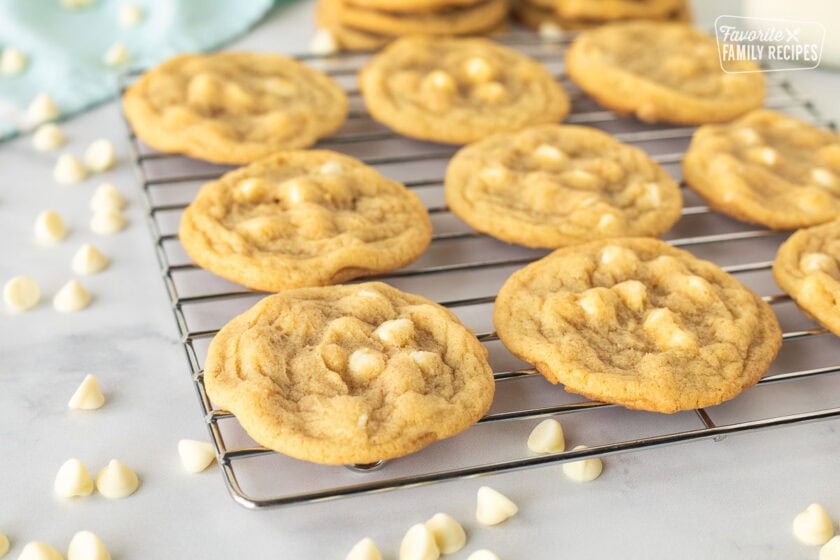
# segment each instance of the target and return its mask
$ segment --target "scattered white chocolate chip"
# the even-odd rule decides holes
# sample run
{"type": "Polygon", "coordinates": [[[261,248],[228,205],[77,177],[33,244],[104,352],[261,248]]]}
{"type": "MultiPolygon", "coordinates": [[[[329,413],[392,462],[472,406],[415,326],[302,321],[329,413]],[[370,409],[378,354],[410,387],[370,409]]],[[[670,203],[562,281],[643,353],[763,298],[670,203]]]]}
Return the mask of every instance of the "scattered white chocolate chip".
{"type": "Polygon", "coordinates": [[[123,230],[126,225],[126,220],[120,211],[115,209],[102,209],[104,210],[95,211],[90,222],[90,229],[95,233],[101,235],[111,235],[123,230]]]}
{"type": "Polygon", "coordinates": [[[840,536],[833,537],[820,548],[818,560],[840,560],[840,536]]]}
{"type": "Polygon", "coordinates": [[[178,452],[182,465],[187,472],[197,473],[206,469],[216,458],[216,454],[214,446],[208,442],[186,439],[181,439],[178,443],[178,452]]]}
{"type": "Polygon", "coordinates": [[[62,554],[49,544],[42,542],[34,541],[26,544],[18,557],[18,560],[63,560],[62,554]]]}
{"type": "Polygon", "coordinates": [[[364,379],[372,379],[379,375],[385,368],[385,358],[382,353],[368,348],[361,348],[356,350],[350,355],[348,365],[350,372],[355,376],[364,379]]]}
{"type": "Polygon", "coordinates": [[[32,144],[35,149],[39,151],[48,151],[62,146],[66,140],[64,135],[59,127],[53,123],[47,123],[38,127],[34,133],[32,139],[32,144]]]}
{"type": "Polygon", "coordinates": [[[339,45],[334,35],[328,29],[318,29],[311,38],[308,45],[309,51],[312,54],[320,56],[326,56],[334,54],[339,51],[339,45]]]}
{"type": "MultiPolygon", "coordinates": [[[[97,188],[90,201],[90,209],[95,212],[109,209],[120,210],[125,207],[125,199],[114,185],[110,183],[102,183],[97,188]]],[[[240,187],[241,190],[245,190],[244,182],[240,187]]]]}
{"type": "Polygon", "coordinates": [[[342,165],[337,161],[328,161],[321,165],[319,170],[320,174],[325,175],[337,175],[342,173],[343,169],[342,165]]]}
{"type": "Polygon", "coordinates": [[[71,154],[62,154],[57,160],[53,173],[54,179],[61,184],[72,184],[77,183],[85,179],[88,175],[88,171],[77,157],[71,154]]]}
{"type": "Polygon", "coordinates": [[[107,49],[103,56],[103,62],[110,67],[117,67],[126,65],[131,59],[130,53],[124,43],[120,42],[116,42],[107,49]]]}
{"type": "Polygon", "coordinates": [[[135,492],[139,486],[139,481],[137,475],[128,467],[115,459],[112,459],[105,468],[100,471],[96,478],[96,486],[98,491],[104,496],[111,499],[115,499],[127,497],[135,492]]]}
{"type": "Polygon", "coordinates": [[[93,491],[93,482],[86,466],[77,459],[69,459],[58,470],[54,483],[54,491],[59,497],[66,498],[89,496],[93,491]]]}
{"type": "MultiPolygon", "coordinates": [[[[603,469],[603,465],[600,458],[589,458],[578,461],[568,462],[562,465],[562,469],[565,476],[574,481],[579,482],[589,482],[599,477],[603,469]]],[[[573,451],[588,449],[584,444],[573,447],[573,451]]]]}
{"type": "Polygon", "coordinates": [[[493,552],[487,549],[480,549],[475,551],[468,556],[467,560],[501,560],[500,557],[493,552]]]}
{"type": "Polygon", "coordinates": [[[8,538],[4,533],[0,532],[0,557],[3,557],[8,551],[10,547],[10,542],[8,538]]]}
{"type": "Polygon", "coordinates": [[[55,244],[63,240],[66,236],[66,227],[62,218],[57,212],[50,210],[44,210],[37,216],[34,227],[34,233],[37,240],[42,243],[50,245],[55,244]]]}
{"type": "Polygon", "coordinates": [[[88,243],[81,246],[73,256],[71,265],[74,272],[80,275],[89,275],[97,273],[105,269],[109,264],[109,259],[94,246],[88,243]]]}
{"type": "Polygon", "coordinates": [[[562,40],[564,36],[564,30],[555,23],[546,21],[539,24],[538,33],[542,41],[551,42],[558,42],[562,40]]]}
{"type": "Polygon", "coordinates": [[[68,405],[69,408],[79,410],[93,410],[98,409],[103,406],[105,399],[100,389],[97,378],[91,374],[87,374],[83,380],[69,400],[68,405]]]}
{"type": "Polygon", "coordinates": [[[19,74],[26,68],[28,61],[26,56],[19,50],[13,47],[5,47],[0,55],[0,73],[11,76],[19,74]]]}
{"type": "Polygon", "coordinates": [[[436,560],[440,557],[440,553],[431,530],[425,525],[418,523],[409,528],[401,542],[399,553],[399,560],[436,560]]]}
{"type": "Polygon", "coordinates": [[[475,83],[486,82],[492,80],[494,76],[494,70],[490,63],[485,58],[476,56],[468,59],[464,65],[465,72],[470,80],[475,83]]]}
{"type": "Polygon", "coordinates": [[[382,557],[372,538],[364,538],[354,545],[344,560],[382,560],[382,557]]]}
{"type": "Polygon", "coordinates": [[[531,432],[527,441],[528,448],[533,452],[538,453],[552,453],[564,451],[565,447],[565,441],[562,426],[556,419],[546,419],[539,423],[531,432]]]}
{"type": "Polygon", "coordinates": [[[477,498],[476,517],[479,523],[486,525],[495,525],[501,523],[514,515],[518,512],[518,508],[516,504],[508,498],[499,492],[487,486],[481,486],[477,493],[477,498]]]}
{"type": "Polygon", "coordinates": [[[409,319],[404,318],[400,319],[386,321],[379,325],[372,334],[387,346],[401,347],[411,341],[414,335],[414,323],[409,319]]]}
{"type": "Polygon", "coordinates": [[[113,167],[116,161],[116,156],[113,144],[108,139],[97,139],[89,145],[85,152],[84,159],[86,164],[89,169],[95,172],[103,172],[113,167]]]}
{"type": "Polygon", "coordinates": [[[53,298],[53,307],[60,312],[74,312],[83,309],[89,305],[92,298],[85,288],[76,280],[70,280],[57,292],[53,298]]]}
{"type": "Polygon", "coordinates": [[[39,93],[29,104],[27,110],[27,116],[31,124],[35,125],[39,125],[43,123],[54,119],[59,116],[59,110],[50,96],[45,93],[39,93]]]}
{"type": "Polygon", "coordinates": [[[21,312],[32,308],[40,301],[41,293],[39,285],[33,279],[23,276],[18,276],[10,279],[4,284],[3,297],[6,304],[10,309],[16,312],[21,312]]]}
{"type": "Polygon", "coordinates": [[[426,527],[430,530],[437,546],[441,554],[448,554],[456,552],[464,547],[466,543],[466,534],[463,528],[459,522],[451,516],[445,513],[438,513],[425,522],[426,527]]]}
{"type": "Polygon", "coordinates": [[[110,560],[111,556],[101,539],[96,535],[89,531],[79,531],[73,535],[68,547],[67,560],[110,560]]]}
{"type": "Polygon", "coordinates": [[[121,26],[125,28],[129,28],[137,26],[144,17],[144,13],[138,6],[131,4],[123,4],[120,8],[118,20],[121,26]]]}
{"type": "Polygon", "coordinates": [[[822,545],[829,541],[834,535],[834,529],[833,524],[826,510],[819,503],[813,503],[795,517],[793,523],[793,531],[796,538],[804,544],[814,546],[822,545]]]}

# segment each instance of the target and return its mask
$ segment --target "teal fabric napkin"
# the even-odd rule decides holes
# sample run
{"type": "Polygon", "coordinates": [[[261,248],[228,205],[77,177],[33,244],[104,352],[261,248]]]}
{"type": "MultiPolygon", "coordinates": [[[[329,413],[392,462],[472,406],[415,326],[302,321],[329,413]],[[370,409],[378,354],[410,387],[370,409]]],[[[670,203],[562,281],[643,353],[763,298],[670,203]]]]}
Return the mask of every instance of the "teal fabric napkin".
{"type": "Polygon", "coordinates": [[[206,51],[219,47],[249,29],[273,6],[273,0],[95,0],[88,6],[76,9],[63,8],[61,0],[0,0],[0,50],[12,46],[25,54],[29,63],[21,74],[11,76],[0,74],[0,141],[32,128],[26,117],[26,107],[36,95],[44,91],[54,100],[64,118],[113,97],[116,93],[117,76],[128,68],[144,68],[158,63],[178,53],[206,51]],[[111,68],[102,59],[107,50],[117,42],[124,43],[132,57],[126,66],[111,68]],[[144,15],[135,27],[120,26],[120,9],[127,4],[137,6],[144,15]]]}

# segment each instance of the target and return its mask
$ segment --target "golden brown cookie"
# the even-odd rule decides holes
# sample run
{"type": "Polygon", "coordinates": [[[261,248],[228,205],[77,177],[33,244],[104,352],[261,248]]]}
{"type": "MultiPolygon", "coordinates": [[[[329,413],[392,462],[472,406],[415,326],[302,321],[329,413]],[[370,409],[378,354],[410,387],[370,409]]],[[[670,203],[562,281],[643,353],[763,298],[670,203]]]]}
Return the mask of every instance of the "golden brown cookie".
{"type": "Polygon", "coordinates": [[[341,50],[350,51],[368,51],[377,50],[392,40],[392,36],[381,34],[375,34],[343,25],[336,19],[335,6],[342,0],[319,0],[316,7],[316,21],[318,26],[329,31],[336,41],[341,50]]]}
{"type": "Polygon", "coordinates": [[[662,20],[669,19],[672,15],[685,7],[687,0],[554,0],[554,4],[557,14],[564,18],[574,20],[605,21],[626,20],[630,19],[639,20],[662,20]]]}
{"type": "Polygon", "coordinates": [[[728,121],[762,105],[765,93],[765,81],[757,66],[748,60],[727,63],[727,72],[722,71],[715,39],[687,25],[676,23],[648,22],[633,22],[612,24],[580,33],[566,53],[566,66],[569,77],[603,106],[620,113],[631,113],[643,121],[652,122],[662,121],[680,124],[697,124],[728,121]]]}
{"type": "Polygon", "coordinates": [[[347,115],[349,102],[343,90],[327,76],[313,70],[294,60],[274,54],[236,53],[227,52],[205,55],[180,55],[147,72],[125,92],[123,103],[126,116],[137,135],[147,144],[160,151],[182,153],[200,159],[221,163],[248,163],[282,149],[305,147],[340,128],[347,115]]]}
{"type": "Polygon", "coordinates": [[[557,13],[554,0],[517,0],[513,2],[511,10],[513,15],[521,22],[528,27],[535,30],[550,24],[561,30],[570,31],[589,29],[614,21],[621,21],[631,19],[641,19],[658,21],[691,22],[691,12],[685,0],[680,0],[682,7],[658,17],[628,18],[616,18],[612,20],[577,18],[569,18],[561,16],[557,13]]]}
{"type": "Polygon", "coordinates": [[[457,35],[480,34],[496,27],[505,19],[508,11],[508,0],[483,0],[479,3],[465,6],[458,6],[437,11],[416,13],[405,13],[367,9],[352,5],[342,1],[337,2],[335,17],[342,25],[372,33],[395,35],[423,34],[430,35],[457,35]]]}
{"type": "Polygon", "coordinates": [[[212,403],[233,413],[250,436],[260,444],[295,458],[326,464],[370,463],[403,456],[461,432],[479,420],[491,406],[495,386],[485,347],[450,311],[422,297],[402,292],[383,283],[361,284],[292,290],[268,297],[227,324],[210,343],[203,380],[212,403]]]}
{"type": "Polygon", "coordinates": [[[359,81],[366,105],[372,117],[406,136],[454,144],[469,143],[497,132],[514,131],[533,124],[559,122],[569,111],[569,102],[566,93],[542,65],[508,48],[484,39],[447,39],[424,37],[407,37],[394,42],[371,60],[360,72],[359,81]]]}
{"type": "Polygon", "coordinates": [[[401,267],[418,258],[429,244],[432,231],[427,211],[415,194],[400,184],[387,179],[357,160],[334,152],[310,150],[282,152],[226,174],[219,179],[204,185],[184,213],[180,225],[179,238],[186,251],[199,266],[230,280],[258,290],[277,291],[298,287],[334,284],[364,275],[381,273],[401,267]]]}
{"type": "Polygon", "coordinates": [[[500,339],[513,354],[529,362],[552,383],[563,383],[567,391],[629,408],[668,413],[718,404],[734,397],[757,382],[766,371],[782,342],[779,324],[769,305],[716,265],[652,238],[619,238],[563,248],[513,274],[502,287],[496,300],[494,322],[500,339]]]}
{"type": "Polygon", "coordinates": [[[344,2],[353,6],[369,10],[373,10],[396,13],[411,13],[434,12],[460,7],[471,6],[480,3],[485,0],[341,0],[344,2]]]}
{"type": "Polygon", "coordinates": [[[446,172],[445,195],[450,210],[474,228],[507,242],[534,247],[556,248],[601,238],[633,236],[657,236],[668,230],[681,216],[682,200],[679,187],[669,175],[642,150],[622,143],[605,133],[593,128],[569,125],[541,125],[513,133],[495,135],[461,149],[450,162],[446,172]]]}
{"type": "Polygon", "coordinates": [[[757,109],[730,124],[701,126],[695,133],[683,161],[684,176],[688,185],[706,199],[713,208],[742,220],[762,224],[775,229],[791,229],[824,223],[840,216],[840,135],[777,112],[757,109]]]}
{"type": "Polygon", "coordinates": [[[840,219],[829,223],[797,231],[779,248],[773,267],[774,278],[781,288],[790,295],[803,310],[835,334],[840,336],[840,266],[840,219]]]}

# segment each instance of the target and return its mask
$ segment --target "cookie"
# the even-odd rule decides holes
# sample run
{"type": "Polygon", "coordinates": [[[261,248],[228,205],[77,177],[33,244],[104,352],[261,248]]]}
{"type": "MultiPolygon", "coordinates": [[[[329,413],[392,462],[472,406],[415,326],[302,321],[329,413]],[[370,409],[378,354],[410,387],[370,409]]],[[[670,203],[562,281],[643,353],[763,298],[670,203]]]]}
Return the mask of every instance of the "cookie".
{"type": "Polygon", "coordinates": [[[682,7],[659,17],[629,18],[617,18],[613,20],[593,19],[579,19],[562,17],[557,13],[554,0],[518,0],[512,3],[511,12],[518,20],[531,29],[538,30],[544,25],[550,24],[566,31],[574,31],[588,29],[602,25],[611,21],[619,21],[629,19],[640,19],[660,21],[691,22],[691,13],[686,1],[682,1],[682,7]]]}
{"type": "Polygon", "coordinates": [[[400,13],[411,13],[434,12],[448,9],[476,5],[484,0],[341,0],[348,4],[364,9],[400,13]]]}
{"type": "Polygon", "coordinates": [[[574,20],[609,21],[633,19],[646,20],[659,20],[670,19],[671,15],[685,7],[687,0],[554,0],[554,6],[557,14],[564,18],[574,20]]]}
{"type": "Polygon", "coordinates": [[[298,289],[267,297],[222,328],[209,347],[203,378],[212,403],[233,413],[255,442],[295,458],[326,464],[370,463],[415,452],[438,440],[455,435],[478,421],[491,406],[495,387],[485,348],[452,312],[422,297],[402,292],[383,283],[365,283],[353,285],[298,289]]]}
{"type": "Polygon", "coordinates": [[[630,22],[613,24],[582,32],[566,52],[566,67],[569,77],[600,104],[619,113],[630,113],[645,122],[663,121],[678,124],[698,124],[728,121],[762,105],[765,94],[765,81],[757,65],[749,61],[727,63],[727,72],[722,71],[715,39],[687,25],[676,23],[650,22],[630,22]]]}
{"type": "Polygon", "coordinates": [[[623,238],[591,242],[561,249],[513,274],[503,285],[495,302],[494,321],[500,340],[513,354],[531,363],[552,383],[563,383],[567,391],[629,408],[668,413],[714,405],[729,399],[755,384],[767,369],[781,345],[781,330],[770,306],[717,266],[653,238],[623,238]]]}
{"type": "Polygon", "coordinates": [[[347,95],[334,81],[294,60],[279,55],[227,52],[207,55],[183,55],[175,57],[146,73],[125,92],[123,103],[126,116],[137,135],[147,144],[160,151],[178,153],[213,162],[235,164],[249,163],[283,149],[306,147],[338,129],[346,118],[348,111],[347,95]]]}
{"type": "Polygon", "coordinates": [[[534,247],[555,248],[602,238],[632,236],[655,236],[665,232],[680,218],[682,203],[679,185],[642,150],[622,143],[605,133],[593,128],[569,125],[541,125],[513,133],[495,135],[461,149],[448,164],[445,181],[445,195],[450,210],[475,229],[507,242],[534,247]]]}
{"type": "Polygon", "coordinates": [[[779,286],[807,313],[835,334],[840,336],[840,260],[840,219],[829,223],[797,231],[780,246],[773,267],[773,275],[779,286]]]}
{"type": "Polygon", "coordinates": [[[506,18],[508,10],[508,0],[484,0],[474,5],[460,6],[432,12],[412,13],[391,12],[361,8],[343,1],[337,1],[335,17],[343,25],[373,33],[396,35],[422,34],[429,35],[455,35],[480,34],[496,27],[506,18]]]}
{"type": "Polygon", "coordinates": [[[365,275],[381,273],[401,267],[418,258],[430,243],[432,230],[427,211],[415,194],[400,184],[383,177],[373,169],[354,159],[334,152],[310,150],[281,152],[250,165],[225,174],[219,179],[204,185],[182,216],[179,237],[186,252],[199,266],[227,279],[257,290],[276,291],[299,287],[334,284],[365,275]]]}
{"type": "Polygon", "coordinates": [[[318,26],[329,31],[336,41],[341,50],[350,51],[370,51],[379,49],[391,41],[393,37],[381,34],[375,34],[343,25],[337,19],[335,13],[335,5],[342,0],[319,0],[316,6],[315,18],[318,26]]]}
{"type": "Polygon", "coordinates": [[[710,206],[735,218],[783,230],[819,224],[840,217],[840,135],[811,125],[789,116],[769,110],[756,110],[729,124],[703,126],[696,131],[683,160],[685,183],[708,201],[710,206]]]}
{"type": "Polygon", "coordinates": [[[478,140],[497,132],[514,131],[533,124],[559,122],[569,112],[569,101],[565,92],[543,65],[508,48],[484,39],[446,39],[426,37],[405,37],[391,44],[371,60],[359,73],[359,83],[368,110],[373,118],[406,136],[452,144],[462,144],[478,140]]]}

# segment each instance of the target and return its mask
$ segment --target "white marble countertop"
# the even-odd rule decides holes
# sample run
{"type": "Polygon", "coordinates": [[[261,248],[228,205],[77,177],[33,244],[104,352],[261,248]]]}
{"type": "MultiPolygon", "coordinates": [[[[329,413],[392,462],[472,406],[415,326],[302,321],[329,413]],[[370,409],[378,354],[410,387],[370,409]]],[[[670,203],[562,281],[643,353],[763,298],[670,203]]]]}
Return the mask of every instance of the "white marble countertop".
{"type": "MultiPolygon", "coordinates": [[[[128,159],[128,147],[116,104],[109,104],[62,124],[70,141],[64,150],[80,155],[93,138],[113,139],[123,160],[116,169],[73,186],[57,186],[51,176],[55,154],[35,152],[25,137],[0,146],[0,279],[24,273],[37,279],[48,297],[71,277],[70,258],[80,244],[92,241],[114,260],[107,272],[82,280],[96,298],[90,308],[78,314],[54,313],[48,299],[28,314],[0,314],[0,527],[12,540],[11,558],[16,558],[27,541],[44,540],[64,551],[73,532],[88,528],[103,538],[115,560],[185,558],[341,558],[360,537],[373,536],[387,560],[394,558],[405,529],[441,510],[463,521],[470,535],[469,548],[451,557],[458,560],[477,548],[491,548],[502,558],[817,558],[817,551],[796,543],[790,529],[793,516],[813,501],[822,502],[835,520],[840,518],[840,424],[837,420],[608,457],[603,477],[590,485],[570,485],[556,466],[330,502],[268,511],[248,511],[235,504],[224,489],[218,465],[196,476],[182,471],[175,448],[180,438],[207,438],[139,202],[138,185],[128,159]],[[115,457],[134,468],[143,480],[140,490],[128,499],[111,501],[99,496],[66,501],[53,496],[52,482],[59,465],[72,456],[80,459],[94,472],[115,457]],[[97,238],[87,229],[89,196],[102,179],[115,183],[129,200],[130,228],[114,237],[97,238]],[[476,488],[488,483],[518,501],[521,514],[493,529],[477,527],[473,513],[476,488]],[[67,241],[53,248],[38,247],[30,230],[36,214],[47,207],[61,211],[71,229],[67,241]],[[86,373],[97,374],[109,402],[96,413],[68,411],[66,401],[86,373]]],[[[283,8],[234,46],[256,50],[300,51],[311,32],[311,5],[302,3],[283,8]]],[[[840,119],[836,103],[840,74],[823,71],[798,72],[794,81],[830,118],[840,119]]],[[[701,17],[722,13],[719,2],[703,7],[701,17]]],[[[829,33],[840,33],[840,26],[825,22],[829,33]]]]}

